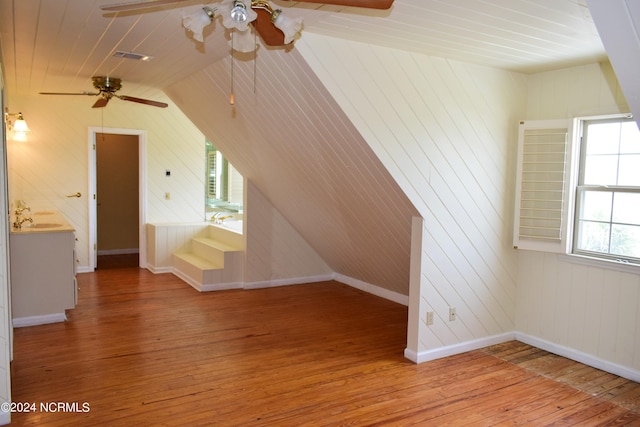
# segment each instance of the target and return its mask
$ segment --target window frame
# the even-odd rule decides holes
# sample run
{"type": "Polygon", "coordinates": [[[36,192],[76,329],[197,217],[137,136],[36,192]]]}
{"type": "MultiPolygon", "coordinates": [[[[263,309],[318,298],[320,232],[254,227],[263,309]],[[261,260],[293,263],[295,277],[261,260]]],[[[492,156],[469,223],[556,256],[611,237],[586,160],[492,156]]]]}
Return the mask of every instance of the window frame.
{"type": "MultiPolygon", "coordinates": [[[[576,145],[577,160],[572,163],[571,167],[576,181],[573,187],[574,199],[572,206],[572,229],[570,247],[570,255],[573,255],[634,266],[640,266],[640,258],[588,250],[578,248],[577,243],[579,239],[579,216],[585,192],[610,192],[614,198],[616,193],[629,193],[640,194],[640,186],[604,185],[584,184],[587,154],[586,149],[588,134],[588,126],[592,124],[634,122],[632,116],[628,114],[614,115],[587,117],[576,119],[576,145]]],[[[611,216],[608,223],[611,227],[616,224],[611,216]]]]}
{"type": "Polygon", "coordinates": [[[518,136],[518,148],[516,170],[515,206],[513,237],[514,249],[537,251],[557,254],[570,262],[592,265],[624,271],[637,273],[640,267],[640,262],[629,262],[624,256],[605,256],[598,252],[574,251],[578,224],[577,220],[578,212],[578,182],[583,169],[581,166],[583,122],[628,119],[633,119],[630,113],[617,113],[615,114],[577,117],[572,119],[538,120],[521,121],[518,136]],[[522,238],[519,234],[521,211],[522,186],[524,133],[526,129],[548,129],[559,128],[566,125],[567,133],[564,182],[565,186],[565,196],[563,202],[561,239],[555,241],[540,239],[532,239],[522,238]]]}

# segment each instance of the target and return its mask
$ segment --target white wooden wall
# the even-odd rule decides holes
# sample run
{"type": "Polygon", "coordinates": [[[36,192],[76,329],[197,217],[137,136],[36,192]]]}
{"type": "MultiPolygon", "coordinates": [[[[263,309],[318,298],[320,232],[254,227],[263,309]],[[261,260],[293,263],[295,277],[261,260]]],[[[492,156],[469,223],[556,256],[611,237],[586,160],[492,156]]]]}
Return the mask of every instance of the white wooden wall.
{"type": "MultiPolygon", "coordinates": [[[[618,269],[608,268],[602,263],[576,263],[573,257],[535,252],[521,251],[519,255],[518,296],[516,327],[527,339],[553,350],[573,356],[593,365],[640,380],[640,272],[637,267],[618,269]]],[[[627,112],[626,102],[610,65],[604,62],[533,75],[529,77],[527,119],[554,119],[627,112]]]]}
{"type": "MultiPolygon", "coordinates": [[[[147,132],[146,145],[147,222],[192,222],[204,220],[205,137],[159,90],[144,96],[170,103],[170,107],[163,109],[113,99],[106,108],[92,109],[94,98],[86,96],[50,96],[12,97],[11,107],[23,112],[31,130],[28,141],[21,143],[11,141],[8,146],[9,180],[9,195],[11,204],[24,199],[33,211],[53,209],[60,211],[75,228],[78,241],[76,247],[78,268],[88,267],[89,222],[88,211],[89,156],[88,127],[141,129],[147,132]],[[78,192],[82,193],[82,198],[68,198],[64,196],[78,192]],[[167,169],[171,170],[171,177],[164,176],[167,169]],[[164,199],[167,192],[171,195],[169,200],[164,199]]],[[[127,85],[127,94],[134,96],[135,88],[127,85]]]]}
{"type": "Polygon", "coordinates": [[[245,225],[246,229],[246,254],[247,258],[245,279],[248,286],[263,286],[268,283],[279,284],[291,283],[291,279],[297,279],[301,282],[308,282],[315,278],[322,281],[333,275],[333,271],[289,223],[269,202],[250,181],[246,187],[245,225]]]}
{"type": "MultiPolygon", "coordinates": [[[[11,342],[12,338],[10,320],[9,282],[8,235],[8,229],[9,223],[5,213],[1,215],[3,223],[0,227],[0,403],[11,402],[10,364],[11,360],[11,342]]],[[[7,177],[4,159],[6,155],[6,147],[3,142],[5,135],[5,129],[3,125],[0,131],[0,206],[6,213],[7,209],[6,178],[7,177]]],[[[0,424],[8,424],[10,421],[10,413],[4,411],[0,413],[0,424]]],[[[0,107],[4,107],[4,98],[2,94],[3,83],[2,69],[0,65],[0,107]]]]}
{"type": "MultiPolygon", "coordinates": [[[[249,288],[308,282],[316,280],[325,280],[333,278],[333,271],[285,219],[252,184],[248,182],[245,192],[245,219],[246,232],[244,236],[246,257],[244,276],[244,286],[249,288]]],[[[178,250],[188,251],[192,237],[204,233],[208,223],[156,223],[147,225],[148,268],[155,272],[172,272],[172,253],[178,250]]]]}
{"type": "Polygon", "coordinates": [[[412,294],[410,305],[418,305],[417,348],[411,349],[417,359],[424,360],[435,356],[437,350],[500,335],[513,330],[515,325],[517,257],[511,243],[513,185],[517,122],[524,114],[526,83],[524,75],[437,58],[424,56],[309,34],[305,34],[296,46],[424,218],[419,300],[412,294]],[[458,319],[452,323],[448,319],[449,306],[457,309],[458,319]],[[425,325],[426,311],[434,311],[433,326],[425,325]]]}

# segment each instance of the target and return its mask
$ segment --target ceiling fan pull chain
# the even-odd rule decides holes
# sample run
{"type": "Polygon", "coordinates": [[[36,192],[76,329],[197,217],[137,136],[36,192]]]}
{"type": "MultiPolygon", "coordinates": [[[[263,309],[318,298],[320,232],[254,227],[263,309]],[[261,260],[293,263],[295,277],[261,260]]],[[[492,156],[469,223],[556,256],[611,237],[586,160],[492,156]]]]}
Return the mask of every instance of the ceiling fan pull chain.
{"type": "Polygon", "coordinates": [[[230,105],[234,105],[235,101],[234,96],[234,45],[233,47],[234,41],[234,37],[235,29],[232,29],[231,32],[231,91],[229,100],[230,104],[230,105]]]}

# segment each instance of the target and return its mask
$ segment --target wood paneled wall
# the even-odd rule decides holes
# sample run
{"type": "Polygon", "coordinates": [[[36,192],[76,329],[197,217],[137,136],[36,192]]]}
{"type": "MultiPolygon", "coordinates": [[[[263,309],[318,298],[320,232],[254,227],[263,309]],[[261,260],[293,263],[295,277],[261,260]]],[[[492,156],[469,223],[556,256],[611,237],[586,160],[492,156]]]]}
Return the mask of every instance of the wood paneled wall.
{"type": "MultiPolygon", "coordinates": [[[[16,200],[25,200],[33,211],[54,209],[61,212],[75,228],[77,240],[76,249],[79,269],[88,266],[89,224],[88,208],[89,160],[88,127],[94,127],[145,130],[147,134],[146,154],[147,222],[192,222],[204,220],[205,137],[172,103],[166,110],[114,99],[104,109],[91,109],[94,98],[81,96],[74,97],[56,96],[12,97],[12,106],[22,111],[32,131],[27,142],[10,141],[8,145],[9,200],[13,205],[16,200]],[[67,198],[66,194],[82,192],[82,198],[67,198]],[[167,169],[172,171],[170,177],[164,176],[167,169]],[[170,200],[165,199],[165,193],[170,193],[170,200]]],[[[161,91],[145,92],[145,97],[171,102],[161,91]]],[[[138,96],[134,85],[127,84],[127,94],[138,96]]]]}
{"type": "Polygon", "coordinates": [[[514,166],[517,123],[524,113],[527,77],[521,74],[308,34],[295,45],[424,218],[421,270],[420,298],[411,298],[410,304],[418,304],[419,321],[417,347],[409,350],[421,361],[435,356],[440,349],[497,336],[513,331],[515,325],[517,257],[511,243],[514,166]],[[434,312],[434,325],[427,326],[424,319],[427,311],[434,312]],[[449,307],[457,308],[457,320],[449,321],[449,307]]]}
{"type": "MultiPolygon", "coordinates": [[[[11,394],[10,365],[11,359],[12,334],[10,331],[9,270],[8,256],[9,248],[9,222],[3,213],[3,223],[0,227],[0,345],[0,403],[11,402],[11,394]]],[[[5,213],[8,209],[7,181],[7,173],[5,160],[6,156],[5,131],[4,125],[0,129],[0,207],[5,213]]],[[[0,106],[4,112],[5,102],[3,92],[3,70],[0,63],[0,106]]],[[[10,413],[2,411],[0,415],[0,424],[8,424],[10,420],[10,413]]]]}
{"type": "Polygon", "coordinates": [[[270,235],[276,229],[281,233],[290,226],[324,261],[333,272],[404,295],[408,295],[411,228],[411,219],[417,212],[406,196],[295,48],[290,51],[260,48],[256,60],[236,58],[234,68],[235,105],[229,105],[230,77],[230,60],[225,60],[215,64],[166,89],[167,94],[213,142],[239,171],[248,179],[289,225],[281,228],[269,223],[265,230],[255,230],[253,213],[247,209],[248,234],[258,233],[267,240],[256,244],[266,250],[257,261],[262,263],[258,277],[264,277],[270,267],[275,278],[291,267],[275,266],[268,252],[291,237],[270,235]]]}
{"type": "MultiPolygon", "coordinates": [[[[599,262],[581,263],[569,256],[519,251],[517,330],[527,335],[535,344],[548,346],[550,350],[572,355],[588,363],[640,381],[640,277],[637,266],[617,270],[599,262]]],[[[536,74],[528,77],[528,94],[527,119],[555,119],[627,112],[628,108],[611,66],[607,62],[536,74]]]]}

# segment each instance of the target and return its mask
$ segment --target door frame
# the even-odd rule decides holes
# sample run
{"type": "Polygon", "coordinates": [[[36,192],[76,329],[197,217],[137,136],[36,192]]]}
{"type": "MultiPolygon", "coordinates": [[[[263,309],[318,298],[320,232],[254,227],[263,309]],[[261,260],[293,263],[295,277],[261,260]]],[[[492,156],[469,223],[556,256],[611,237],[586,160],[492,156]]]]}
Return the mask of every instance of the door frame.
{"type": "Polygon", "coordinates": [[[89,127],[88,147],[89,157],[89,194],[88,198],[89,222],[89,270],[94,271],[97,266],[97,202],[96,195],[97,191],[96,136],[99,133],[104,133],[124,135],[134,135],[138,137],[138,146],[139,162],[138,167],[139,199],[139,267],[143,268],[147,268],[146,227],[146,208],[147,204],[146,179],[146,131],[137,129],[89,127]]]}

